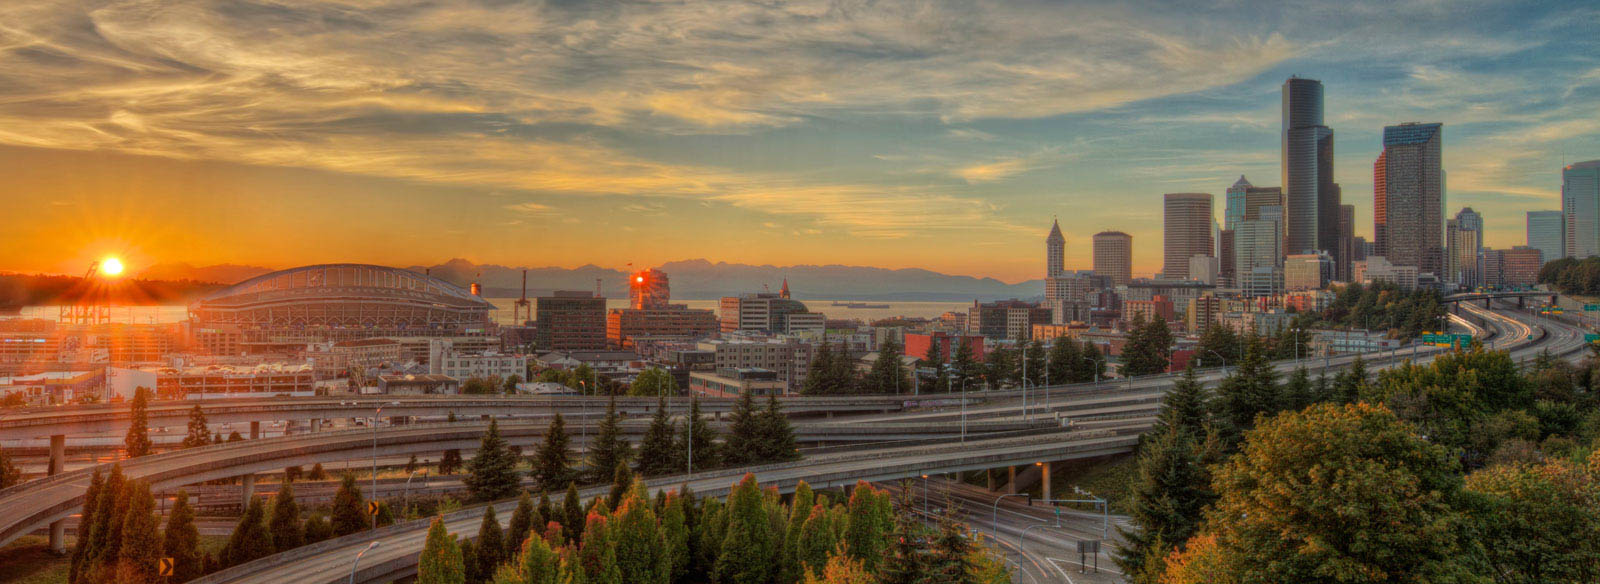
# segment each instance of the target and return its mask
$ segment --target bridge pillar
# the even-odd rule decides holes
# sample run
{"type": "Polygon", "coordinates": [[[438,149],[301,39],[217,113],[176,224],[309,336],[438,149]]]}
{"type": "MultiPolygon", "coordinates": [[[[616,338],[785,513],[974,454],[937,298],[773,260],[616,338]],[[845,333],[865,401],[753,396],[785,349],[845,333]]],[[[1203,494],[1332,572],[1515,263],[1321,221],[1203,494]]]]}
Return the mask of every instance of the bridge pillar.
{"type": "Polygon", "coordinates": [[[1485,298],[1483,301],[1485,309],[1492,309],[1492,298],[1485,298]]]}
{"type": "Polygon", "coordinates": [[[260,421],[252,421],[250,424],[250,434],[249,438],[253,440],[259,439],[261,436],[261,432],[260,421]]]}
{"type": "MultiPolygon", "coordinates": [[[[59,434],[50,436],[50,457],[47,469],[47,475],[52,476],[64,471],[65,453],[65,435],[59,434]]],[[[65,543],[65,519],[60,519],[50,524],[48,541],[51,551],[59,555],[65,555],[67,551],[65,543]]]]}
{"type": "Polygon", "coordinates": [[[1016,494],[1016,466],[1007,466],[1007,481],[1006,494],[1016,494]]]}
{"type": "Polygon", "coordinates": [[[253,495],[253,491],[255,483],[255,474],[248,474],[241,477],[242,504],[241,513],[247,512],[253,495]]]}
{"type": "Polygon", "coordinates": [[[319,432],[322,420],[319,418],[311,419],[309,425],[309,431],[313,433],[319,432]]]}
{"type": "Polygon", "coordinates": [[[1041,471],[1042,498],[1046,500],[1052,499],[1051,468],[1051,463],[1045,462],[1040,465],[1041,471]]]}
{"type": "Polygon", "coordinates": [[[1517,305],[1519,309],[1526,309],[1526,297],[1518,296],[1517,299],[1517,305]]]}

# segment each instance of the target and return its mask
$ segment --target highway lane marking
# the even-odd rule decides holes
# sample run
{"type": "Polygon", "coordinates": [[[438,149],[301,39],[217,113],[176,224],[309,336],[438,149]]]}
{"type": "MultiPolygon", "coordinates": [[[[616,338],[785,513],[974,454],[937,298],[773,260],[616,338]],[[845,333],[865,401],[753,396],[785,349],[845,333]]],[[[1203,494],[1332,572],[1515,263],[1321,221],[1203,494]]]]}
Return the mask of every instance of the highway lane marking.
{"type": "MultiPolygon", "coordinates": [[[[1070,565],[1083,566],[1094,570],[1094,565],[1088,565],[1078,561],[1070,559],[1056,558],[1046,558],[1053,563],[1064,563],[1070,565]]],[[[1112,567],[1103,567],[1098,569],[1099,571],[1112,573],[1124,577],[1124,573],[1112,567]]],[[[1114,560],[1108,557],[1106,559],[1110,561],[1112,566],[1115,566],[1114,560]]]]}

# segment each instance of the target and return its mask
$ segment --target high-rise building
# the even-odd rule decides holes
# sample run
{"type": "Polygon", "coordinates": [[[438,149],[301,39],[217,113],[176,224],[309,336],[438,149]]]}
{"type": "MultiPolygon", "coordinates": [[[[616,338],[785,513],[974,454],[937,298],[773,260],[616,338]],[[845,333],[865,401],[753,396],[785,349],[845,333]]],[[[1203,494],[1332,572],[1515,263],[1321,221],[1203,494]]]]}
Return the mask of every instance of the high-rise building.
{"type": "Polygon", "coordinates": [[[1458,218],[1447,220],[1446,231],[1447,249],[1444,280],[1460,286],[1469,288],[1478,285],[1478,250],[1480,246],[1479,231],[1473,229],[1458,218]]]}
{"type": "Polygon", "coordinates": [[[1337,250],[1340,192],[1333,180],[1333,131],[1323,124],[1323,86],[1320,81],[1291,76],[1282,86],[1281,184],[1284,190],[1284,233],[1286,254],[1301,254],[1337,250]]]}
{"type": "Polygon", "coordinates": [[[1340,206],[1338,248],[1334,267],[1336,280],[1346,282],[1350,281],[1352,262],[1356,259],[1358,254],[1355,248],[1357,239],[1354,235],[1354,205],[1345,204],[1340,206]]]}
{"type": "Polygon", "coordinates": [[[1541,251],[1541,260],[1546,262],[1566,256],[1563,211],[1529,211],[1526,218],[1526,246],[1541,251]]]}
{"type": "Polygon", "coordinates": [[[813,328],[814,321],[825,320],[820,313],[810,313],[807,307],[799,301],[788,298],[786,280],[783,293],[764,292],[720,298],[720,327],[721,332],[746,331],[760,331],[770,333],[784,333],[813,328]]]}
{"type": "Polygon", "coordinates": [[[1118,231],[1105,231],[1093,235],[1093,271],[1095,275],[1105,277],[1114,285],[1126,285],[1131,283],[1131,261],[1132,239],[1131,235],[1118,231]]]}
{"type": "Polygon", "coordinates": [[[1052,278],[1061,276],[1064,270],[1064,255],[1065,239],[1060,229],[1058,221],[1054,221],[1051,230],[1046,240],[1046,253],[1047,257],[1046,278],[1052,278]]]}
{"type": "Polygon", "coordinates": [[[1442,163],[1442,123],[1408,123],[1384,128],[1383,150],[1375,164],[1375,226],[1377,244],[1374,255],[1383,257],[1392,265],[1417,267],[1419,273],[1441,274],[1444,268],[1442,238],[1444,189],[1442,163]]]}
{"type": "Polygon", "coordinates": [[[1204,193],[1169,193],[1164,196],[1164,251],[1163,278],[1179,280],[1189,279],[1189,261],[1194,255],[1209,256],[1213,254],[1212,229],[1214,223],[1212,205],[1214,196],[1204,193]]]}
{"type": "Polygon", "coordinates": [[[670,290],[669,279],[666,273],[656,269],[652,268],[638,271],[630,275],[629,283],[630,299],[630,308],[637,309],[661,308],[670,304],[670,290]]]}
{"type": "Polygon", "coordinates": [[[603,350],[607,347],[607,322],[605,305],[606,299],[585,291],[555,291],[549,296],[535,298],[536,329],[535,340],[537,348],[542,351],[603,350]]]}
{"type": "Polygon", "coordinates": [[[994,339],[1008,339],[1018,341],[1026,341],[1031,337],[1032,327],[1036,324],[1051,324],[1052,312],[1050,308],[1031,303],[1013,299],[981,304],[975,301],[968,314],[967,333],[994,339]]]}
{"type": "Polygon", "coordinates": [[[1333,262],[1329,254],[1296,254],[1290,255],[1286,258],[1283,271],[1284,290],[1289,291],[1316,290],[1324,288],[1332,277],[1333,271],[1333,262]]]}
{"type": "Polygon", "coordinates": [[[1232,230],[1237,223],[1244,220],[1245,208],[1245,197],[1249,189],[1253,186],[1243,175],[1226,190],[1223,230],[1232,230]]]}
{"type": "Polygon", "coordinates": [[[1481,253],[1482,245],[1484,238],[1484,222],[1481,214],[1475,211],[1470,207],[1465,207],[1454,216],[1458,223],[1458,227],[1464,230],[1471,230],[1477,233],[1478,246],[1474,251],[1475,253],[1481,253]]]}
{"type": "Polygon", "coordinates": [[[1233,234],[1234,250],[1235,287],[1241,290],[1244,295],[1254,297],[1270,296],[1281,292],[1283,284],[1283,262],[1282,207],[1278,205],[1262,205],[1248,210],[1246,219],[1238,224],[1233,234]]]}
{"type": "Polygon", "coordinates": [[[1565,252],[1566,257],[1584,258],[1600,255],[1600,159],[1567,165],[1563,170],[1562,201],[1563,205],[1565,252]]]}

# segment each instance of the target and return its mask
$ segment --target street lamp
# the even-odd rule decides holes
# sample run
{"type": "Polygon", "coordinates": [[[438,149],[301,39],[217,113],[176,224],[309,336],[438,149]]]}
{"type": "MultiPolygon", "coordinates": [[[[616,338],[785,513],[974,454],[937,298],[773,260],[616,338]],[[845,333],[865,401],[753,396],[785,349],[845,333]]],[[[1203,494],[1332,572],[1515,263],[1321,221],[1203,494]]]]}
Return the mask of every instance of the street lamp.
{"type": "Polygon", "coordinates": [[[925,515],[928,514],[929,486],[928,480],[930,475],[926,474],[922,474],[921,477],[923,479],[924,493],[924,500],[923,511],[925,515]]]}
{"type": "Polygon", "coordinates": [[[1003,494],[996,498],[992,506],[992,531],[994,536],[998,539],[999,535],[998,528],[998,522],[997,515],[999,502],[1007,497],[1024,497],[1029,495],[1025,493],[1013,493],[1009,494],[1003,494]]]}
{"type": "Polygon", "coordinates": [[[354,584],[355,580],[354,580],[357,569],[362,558],[366,553],[380,546],[381,541],[373,541],[364,549],[358,553],[353,563],[349,580],[349,584],[354,584]]]}
{"type": "Polygon", "coordinates": [[[419,473],[423,474],[425,477],[429,474],[427,469],[422,469],[411,472],[405,484],[402,500],[404,505],[408,507],[409,495],[409,486],[413,478],[419,473]]]}
{"type": "MultiPolygon", "coordinates": [[[[377,468],[376,459],[378,435],[377,428],[379,419],[379,415],[383,409],[382,404],[375,409],[373,420],[372,464],[372,489],[371,496],[373,500],[377,500],[377,468]]],[[[372,519],[373,530],[377,528],[377,514],[375,512],[372,519]]]]}
{"type": "Polygon", "coordinates": [[[1225,357],[1216,351],[1208,349],[1208,352],[1218,357],[1223,363],[1223,367],[1222,374],[1225,378],[1228,373],[1228,363],[1225,357]]]}

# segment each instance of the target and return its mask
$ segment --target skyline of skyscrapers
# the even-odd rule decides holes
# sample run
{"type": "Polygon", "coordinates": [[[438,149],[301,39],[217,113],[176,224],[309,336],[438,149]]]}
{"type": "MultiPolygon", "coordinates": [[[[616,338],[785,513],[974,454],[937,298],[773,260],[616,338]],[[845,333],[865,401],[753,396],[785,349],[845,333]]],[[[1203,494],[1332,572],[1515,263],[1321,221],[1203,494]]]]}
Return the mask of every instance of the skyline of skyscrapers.
{"type": "Polygon", "coordinates": [[[1206,193],[1169,193],[1164,195],[1164,218],[1163,231],[1164,247],[1163,278],[1181,280],[1189,278],[1189,258],[1198,255],[1210,257],[1213,253],[1212,228],[1214,223],[1213,212],[1213,195],[1206,193]]]}

